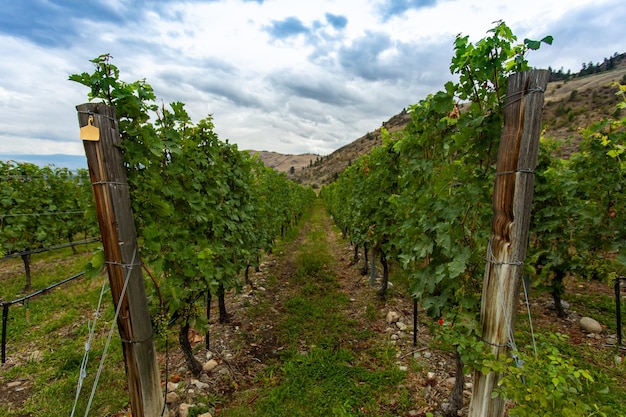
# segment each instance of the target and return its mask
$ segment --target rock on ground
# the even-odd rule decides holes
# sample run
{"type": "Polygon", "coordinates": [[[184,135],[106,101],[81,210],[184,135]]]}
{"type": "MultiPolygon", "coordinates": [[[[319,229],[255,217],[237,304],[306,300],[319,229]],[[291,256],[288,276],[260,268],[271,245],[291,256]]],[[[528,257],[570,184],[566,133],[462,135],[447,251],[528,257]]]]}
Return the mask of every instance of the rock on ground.
{"type": "Polygon", "coordinates": [[[399,318],[399,314],[394,311],[389,311],[387,314],[386,318],[386,322],[389,324],[392,324],[398,322],[400,317],[399,318]]]}
{"type": "Polygon", "coordinates": [[[602,331],[602,327],[600,323],[594,319],[589,317],[583,317],[580,321],[580,325],[583,330],[589,333],[601,333],[602,331]]]}

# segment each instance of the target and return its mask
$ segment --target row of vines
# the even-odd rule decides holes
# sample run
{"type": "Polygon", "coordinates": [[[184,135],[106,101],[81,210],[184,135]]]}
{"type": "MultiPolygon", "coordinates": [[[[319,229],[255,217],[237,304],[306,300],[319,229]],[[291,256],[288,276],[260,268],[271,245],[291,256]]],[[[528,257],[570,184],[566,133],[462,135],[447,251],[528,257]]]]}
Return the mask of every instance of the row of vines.
{"type": "MultiPolygon", "coordinates": [[[[356,161],[335,182],[320,191],[337,224],[355,245],[369,247],[379,256],[383,266],[382,295],[387,291],[387,261],[396,261],[410,277],[410,292],[430,315],[446,325],[442,336],[456,351],[459,364],[482,370],[488,363],[480,353],[488,350],[480,339],[481,333],[479,314],[492,215],[492,194],[508,77],[513,73],[529,69],[526,54],[553,40],[549,36],[539,41],[525,40],[521,44],[504,22],[498,22],[485,38],[474,44],[467,37],[457,36],[450,69],[459,81],[447,83],[444,89],[410,107],[411,121],[403,131],[390,135],[383,131],[384,143],[356,161]]],[[[560,309],[566,273],[574,273],[582,277],[609,280],[623,273],[626,262],[626,166],[625,155],[626,117],[619,120],[602,120],[582,131],[584,139],[576,152],[568,160],[557,157],[560,143],[542,138],[538,167],[535,174],[535,191],[526,270],[536,286],[550,289],[560,309]]],[[[562,415],[589,415],[594,397],[575,396],[588,374],[578,372],[571,382],[538,391],[519,390],[519,397],[504,384],[502,395],[518,400],[518,408],[510,415],[542,415],[552,407],[562,415]]],[[[508,382],[514,385],[552,374],[521,375],[515,370],[508,382]]],[[[462,394],[453,390],[449,415],[455,415],[462,402],[462,394]]],[[[625,86],[619,86],[618,93],[624,96],[625,86]]],[[[457,372],[457,379],[462,378],[464,372],[457,372]]],[[[516,348],[513,338],[509,346],[516,348]]]]}
{"type": "Polygon", "coordinates": [[[49,166],[42,167],[29,163],[21,163],[13,161],[0,162],[0,257],[21,256],[24,261],[26,273],[26,289],[31,288],[30,269],[30,261],[32,253],[67,244],[71,244],[77,240],[91,238],[97,234],[97,225],[89,176],[87,170],[81,169],[74,172],[66,168],[49,166]]]}
{"type": "MultiPolygon", "coordinates": [[[[216,295],[219,301],[220,321],[228,320],[224,299],[226,291],[241,289],[251,267],[258,267],[262,254],[271,252],[276,239],[297,222],[315,197],[314,191],[287,180],[285,175],[268,168],[258,158],[217,137],[210,116],[194,124],[181,102],[158,107],[154,90],[144,81],[127,83],[119,79],[119,70],[110,62],[110,55],[102,55],[92,61],[95,65],[95,72],[71,75],[69,79],[90,87],[89,100],[98,100],[115,107],[122,143],[122,152],[127,174],[142,263],[155,282],[151,294],[153,319],[157,332],[165,336],[172,318],[181,323],[179,339],[191,371],[197,375],[203,368],[193,355],[187,336],[190,327],[207,330],[211,296],[216,295]],[[203,296],[208,296],[209,303],[205,315],[200,306],[203,296]]],[[[0,191],[0,249],[3,255],[18,254],[29,256],[33,249],[55,245],[78,235],[97,236],[98,232],[90,180],[87,170],[70,171],[66,169],[2,161],[0,165],[1,184],[0,191]]],[[[97,251],[86,268],[90,276],[104,265],[103,251],[97,251]]]]}
{"type": "MultiPolygon", "coordinates": [[[[153,320],[158,332],[166,332],[171,317],[181,322],[179,340],[191,371],[197,375],[203,368],[193,355],[187,336],[190,327],[207,330],[209,305],[204,315],[199,300],[216,295],[219,301],[220,322],[228,319],[224,301],[225,292],[241,289],[250,267],[258,267],[261,255],[271,251],[275,240],[296,223],[315,197],[315,193],[286,179],[285,175],[268,168],[257,158],[218,138],[210,116],[196,123],[192,122],[182,103],[158,106],[152,87],[144,81],[129,83],[119,80],[119,69],[110,62],[110,56],[105,54],[91,61],[95,66],[95,72],[70,75],[70,79],[90,88],[89,99],[114,106],[122,142],[121,146],[130,189],[132,209],[137,228],[139,251],[144,265],[156,284],[151,289],[153,320]]],[[[99,251],[88,264],[89,273],[99,270],[104,264],[103,254],[99,251]]],[[[54,219],[50,227],[39,223],[37,231],[47,234],[60,220],[54,219]]],[[[59,189],[63,199],[67,202],[72,193],[59,189]]]]}

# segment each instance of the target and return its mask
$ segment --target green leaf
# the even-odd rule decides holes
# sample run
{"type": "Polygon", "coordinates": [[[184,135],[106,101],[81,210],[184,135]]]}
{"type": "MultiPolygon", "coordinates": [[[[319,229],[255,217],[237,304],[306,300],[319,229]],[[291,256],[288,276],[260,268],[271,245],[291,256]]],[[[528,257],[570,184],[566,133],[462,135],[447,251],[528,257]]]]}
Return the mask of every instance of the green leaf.
{"type": "Polygon", "coordinates": [[[105,264],[105,256],[103,248],[99,246],[94,252],[92,256],[87,263],[84,268],[86,277],[91,279],[96,277],[102,270],[105,264]]]}
{"type": "Polygon", "coordinates": [[[539,49],[541,45],[541,41],[538,41],[527,39],[528,38],[524,39],[524,43],[529,49],[533,50],[537,50],[539,49]]]}

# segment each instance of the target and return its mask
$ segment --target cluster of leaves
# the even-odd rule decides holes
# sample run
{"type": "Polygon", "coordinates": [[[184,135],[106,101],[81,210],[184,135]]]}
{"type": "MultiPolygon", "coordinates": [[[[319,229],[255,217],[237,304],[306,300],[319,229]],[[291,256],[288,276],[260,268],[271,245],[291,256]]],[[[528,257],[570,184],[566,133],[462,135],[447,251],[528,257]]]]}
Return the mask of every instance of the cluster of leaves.
{"type": "MultiPolygon", "coordinates": [[[[346,169],[339,181],[335,182],[321,190],[320,194],[326,201],[327,207],[333,215],[338,226],[343,230],[345,235],[349,235],[354,244],[372,248],[374,252],[379,252],[384,263],[387,256],[393,256],[395,252],[391,241],[391,237],[396,219],[393,207],[389,204],[389,200],[398,190],[398,155],[388,134],[384,133],[384,146],[374,147],[369,154],[361,157],[346,169]]],[[[380,291],[382,296],[386,289],[384,281],[380,291]]]]}
{"type": "MultiPolygon", "coordinates": [[[[0,235],[0,256],[21,253],[26,264],[30,252],[36,249],[48,248],[67,242],[71,242],[79,236],[93,236],[97,231],[97,226],[88,172],[83,169],[73,172],[68,169],[50,166],[42,167],[29,163],[20,163],[13,161],[0,162],[0,235]]],[[[26,287],[30,287],[27,264],[27,283],[26,287]]]]}
{"type": "Polygon", "coordinates": [[[558,347],[568,343],[568,336],[559,333],[549,334],[535,334],[534,345],[511,352],[511,356],[496,358],[483,340],[460,337],[450,324],[440,319],[436,331],[436,342],[445,350],[457,349],[464,364],[469,365],[465,370],[478,369],[484,374],[495,371],[502,375],[492,396],[505,398],[514,404],[514,408],[510,409],[509,415],[521,417],[566,416],[574,417],[578,416],[605,415],[595,404],[598,394],[608,393],[608,388],[603,388],[598,392],[594,383],[594,378],[588,370],[577,368],[574,360],[561,352],[558,347]]]}
{"type": "Polygon", "coordinates": [[[566,416],[573,417],[606,416],[595,404],[598,393],[593,390],[594,377],[586,370],[577,368],[572,358],[568,358],[560,352],[557,346],[567,343],[567,336],[558,333],[547,335],[537,335],[537,348],[542,354],[533,354],[530,345],[524,351],[514,352],[514,357],[507,358],[504,364],[500,363],[494,366],[504,366],[503,378],[499,383],[499,387],[492,395],[501,396],[514,402],[515,406],[508,414],[512,416],[523,417],[566,416]]]}
{"type": "MultiPolygon", "coordinates": [[[[543,138],[537,171],[531,230],[530,264],[535,266],[534,271],[539,284],[546,286],[553,294],[559,315],[564,316],[565,312],[560,307],[560,299],[564,292],[563,280],[570,271],[582,277],[610,282],[619,274],[624,275],[626,263],[626,212],[626,190],[624,181],[626,177],[626,161],[624,157],[626,146],[626,118],[601,120],[582,130],[583,138],[578,150],[565,160],[556,156],[558,148],[564,144],[543,138]]],[[[619,85],[618,94],[624,95],[626,85],[619,85]]],[[[620,108],[626,107],[626,100],[619,104],[620,108]]]]}
{"type": "MultiPolygon", "coordinates": [[[[478,318],[482,284],[492,216],[491,196],[495,177],[495,166],[503,120],[503,106],[509,75],[529,68],[525,57],[527,52],[552,41],[552,37],[516,44],[516,38],[504,23],[500,22],[477,44],[470,44],[467,37],[457,36],[450,70],[460,81],[447,83],[444,89],[410,107],[411,121],[403,131],[386,139],[382,146],[353,163],[336,182],[323,189],[321,193],[338,224],[353,241],[382,247],[397,260],[410,276],[411,294],[419,300],[430,316],[446,320],[446,341],[465,362],[475,369],[492,369],[492,361],[484,365],[482,352],[489,351],[476,336],[480,335],[478,318]]],[[[618,250],[625,240],[623,217],[624,199],[624,120],[600,122],[587,129],[580,151],[567,162],[553,158],[549,142],[543,141],[538,169],[535,208],[536,213],[531,232],[531,263],[543,265],[543,273],[569,270],[577,264],[576,254],[605,259],[618,250]]],[[[553,365],[557,372],[571,371],[564,362],[553,365]]],[[[556,397],[555,404],[562,404],[565,399],[556,397]]]]}
{"type": "MultiPolygon", "coordinates": [[[[504,22],[498,22],[485,38],[475,44],[470,43],[467,37],[458,36],[454,46],[455,51],[450,68],[459,78],[458,83],[448,82],[444,89],[409,107],[412,119],[405,129],[394,137],[387,136],[385,143],[354,163],[338,180],[323,191],[330,210],[341,227],[345,229],[353,240],[383,247],[396,258],[411,276],[411,292],[432,317],[448,316],[451,321],[463,324],[470,333],[476,327],[482,274],[491,218],[491,194],[495,170],[495,162],[503,119],[503,105],[509,74],[529,69],[525,56],[528,50],[537,49],[541,42],[528,40],[516,45],[516,38],[504,22]],[[461,112],[458,102],[465,102],[461,112]]],[[[550,44],[551,36],[541,40],[550,44]]]]}
{"type": "Polygon", "coordinates": [[[82,168],[73,173],[69,169],[50,166],[42,167],[29,163],[20,163],[12,161],[0,162],[0,205],[2,213],[0,217],[0,254],[4,255],[48,247],[72,240],[77,234],[92,235],[97,227],[88,172],[82,168]]]}
{"type": "Polygon", "coordinates": [[[95,72],[72,75],[70,79],[92,88],[88,98],[102,100],[107,104],[115,106],[131,193],[132,206],[139,235],[141,258],[153,267],[158,276],[163,277],[162,292],[169,312],[183,318],[183,329],[195,321],[198,326],[204,325],[194,305],[200,295],[210,292],[222,297],[225,290],[240,287],[239,272],[250,263],[255,263],[261,251],[268,251],[275,237],[299,216],[314,197],[314,192],[288,181],[285,176],[267,168],[257,159],[218,138],[210,116],[196,123],[192,122],[182,103],[176,102],[160,108],[154,103],[155,96],[151,86],[143,80],[128,84],[118,79],[119,71],[110,61],[110,55],[102,55],[92,61],[96,66],[95,72]]]}

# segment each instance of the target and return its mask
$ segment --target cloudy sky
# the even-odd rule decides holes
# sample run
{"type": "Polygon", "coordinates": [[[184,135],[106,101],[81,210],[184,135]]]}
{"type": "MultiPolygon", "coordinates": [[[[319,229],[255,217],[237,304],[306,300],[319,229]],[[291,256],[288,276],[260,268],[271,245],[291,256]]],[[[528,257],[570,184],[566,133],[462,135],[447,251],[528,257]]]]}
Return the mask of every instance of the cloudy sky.
{"type": "Polygon", "coordinates": [[[123,80],[129,82],[145,78],[163,102],[183,101],[195,122],[211,113],[219,136],[245,149],[266,150],[292,154],[312,152],[325,155],[379,127],[381,122],[442,87],[452,77],[448,71],[456,34],[469,35],[473,43],[481,39],[497,20],[504,20],[520,40],[554,35],[554,44],[528,56],[534,67],[579,70],[583,62],[597,62],[616,53],[626,52],[626,7],[623,0],[531,0],[519,1],[471,0],[153,0],[0,0],[0,155],[49,154],[84,155],[74,106],[87,101],[87,88],[67,80],[70,74],[94,70],[88,59],[110,52],[123,80]]]}

